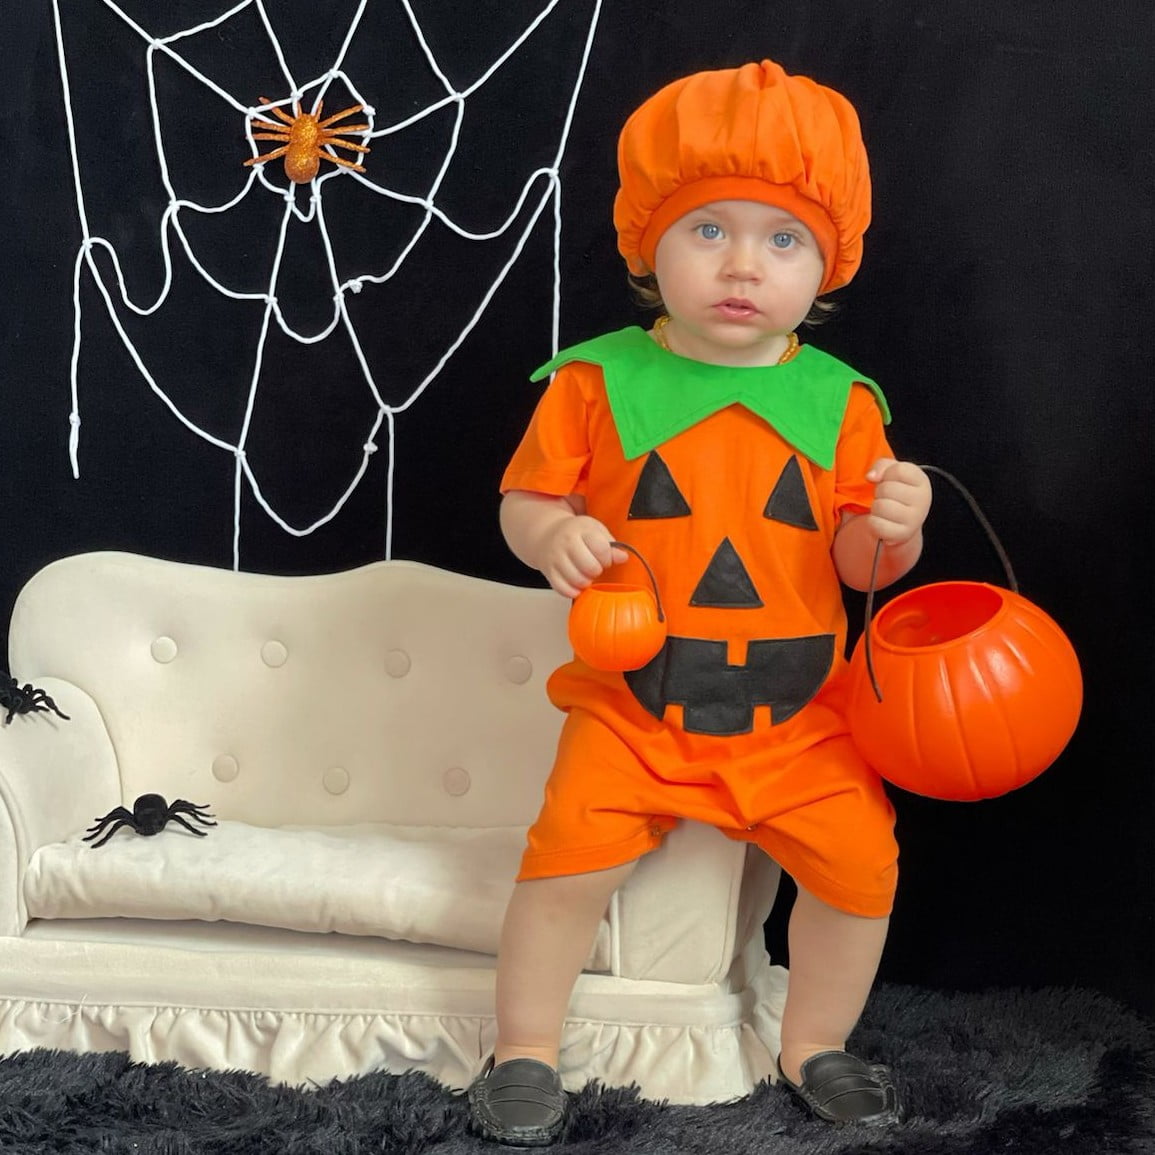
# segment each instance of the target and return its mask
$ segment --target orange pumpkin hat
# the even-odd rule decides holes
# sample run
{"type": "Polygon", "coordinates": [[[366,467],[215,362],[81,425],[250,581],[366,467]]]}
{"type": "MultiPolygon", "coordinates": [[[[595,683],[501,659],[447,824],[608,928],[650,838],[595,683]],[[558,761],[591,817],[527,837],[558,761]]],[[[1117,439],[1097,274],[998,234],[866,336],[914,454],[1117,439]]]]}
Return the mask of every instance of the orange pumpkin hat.
{"type": "Polygon", "coordinates": [[[657,242],[668,227],[686,213],[714,201],[732,199],[753,200],[785,209],[803,222],[815,236],[826,263],[820,293],[848,284],[861,263],[863,235],[870,221],[870,182],[867,158],[855,109],[842,95],[807,78],[789,75],[778,65],[767,60],[735,69],[700,72],[669,84],[641,105],[625,123],[618,145],[620,188],[613,207],[620,251],[635,275],[652,272],[657,242]]]}

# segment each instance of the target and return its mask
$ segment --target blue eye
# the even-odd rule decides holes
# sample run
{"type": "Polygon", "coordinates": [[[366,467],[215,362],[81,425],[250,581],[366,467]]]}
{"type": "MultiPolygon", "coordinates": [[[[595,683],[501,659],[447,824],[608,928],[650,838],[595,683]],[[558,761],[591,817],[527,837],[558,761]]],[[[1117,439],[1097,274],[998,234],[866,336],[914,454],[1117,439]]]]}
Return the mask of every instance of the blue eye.
{"type": "Polygon", "coordinates": [[[719,239],[723,234],[720,226],[711,222],[706,222],[697,226],[697,231],[703,239],[710,240],[719,239]]]}
{"type": "Polygon", "coordinates": [[[784,250],[790,248],[795,242],[795,238],[793,234],[783,231],[773,234],[771,241],[773,247],[784,250]]]}

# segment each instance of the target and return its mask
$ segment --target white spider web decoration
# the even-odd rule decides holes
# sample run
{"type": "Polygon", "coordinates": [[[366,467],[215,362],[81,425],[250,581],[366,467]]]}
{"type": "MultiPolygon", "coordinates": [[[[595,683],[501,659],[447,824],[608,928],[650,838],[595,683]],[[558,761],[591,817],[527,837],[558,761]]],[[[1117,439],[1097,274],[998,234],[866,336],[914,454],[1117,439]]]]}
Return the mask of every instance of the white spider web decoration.
{"type": "MultiPolygon", "coordinates": [[[[246,490],[274,523],[294,538],[309,535],[338,515],[365,477],[383,429],[387,456],[384,557],[392,557],[397,418],[423,396],[480,320],[548,209],[553,215],[552,349],[557,350],[560,320],[562,196],[560,169],[597,28],[602,0],[593,0],[588,22],[575,46],[578,57],[552,159],[529,174],[498,227],[470,232],[437,202],[440,192],[457,154],[467,105],[565,0],[548,0],[507,48],[466,85],[455,85],[436,56],[410,0],[373,0],[399,5],[441,94],[416,112],[393,119],[361,94],[357,78],[345,70],[347,55],[371,2],[358,0],[332,65],[304,82],[294,75],[263,0],[242,0],[211,18],[163,36],[153,35],[113,0],[95,0],[141,40],[156,161],[167,202],[158,228],[164,280],[155,298],[143,302],[132,299],[116,243],[91,228],[87,180],[70,78],[70,46],[60,0],[53,0],[54,24],[81,241],[75,258],[73,282],[74,331],[70,370],[71,398],[69,453],[74,478],[80,478],[81,357],[85,334],[82,288],[86,272],[101,297],[115,333],[149,389],[189,432],[233,458],[233,567],[241,569],[241,506],[246,490]],[[426,192],[417,196],[388,186],[375,176],[323,163],[319,174],[308,186],[284,182],[279,159],[242,170],[248,176],[239,192],[220,203],[201,203],[179,193],[166,148],[167,133],[157,93],[157,58],[172,64],[230,108],[237,119],[237,150],[247,141],[254,157],[279,146],[257,143],[252,135],[275,119],[272,108],[313,110],[335,87],[347,90],[353,100],[326,104],[326,115],[355,102],[365,109],[344,121],[367,121],[369,130],[344,139],[369,146],[442,112],[453,112],[448,144],[426,192]],[[326,512],[306,524],[292,525],[268,500],[247,450],[267,346],[274,329],[301,346],[317,345],[333,338],[347,341],[372,404],[358,466],[326,512]],[[426,374],[402,387],[402,400],[384,400],[382,368],[371,364],[347,298],[393,280],[430,227],[442,227],[473,243],[511,237],[512,249],[488,283],[471,287],[477,302],[461,329],[450,337],[426,374]],[[174,238],[196,275],[221,298],[264,306],[251,360],[243,416],[233,436],[222,436],[193,419],[157,376],[125,321],[153,317],[168,299],[174,283],[174,238]],[[227,281],[209,270],[210,260],[191,242],[182,215],[226,216],[263,189],[282,199],[275,252],[262,287],[255,290],[227,281]],[[373,196],[420,209],[420,219],[393,259],[367,271],[344,269],[332,243],[325,210],[326,186],[334,179],[356,182],[373,196]],[[283,82],[265,105],[233,95],[192,62],[199,37],[225,35],[230,23],[243,14],[261,21],[283,82]],[[287,236],[296,225],[315,228],[324,253],[332,306],[329,322],[309,331],[290,323],[277,297],[280,278],[293,273],[286,265],[287,236]],[[98,251],[105,253],[105,267],[95,259],[98,251]]],[[[243,153],[220,162],[241,165],[243,153]]]]}

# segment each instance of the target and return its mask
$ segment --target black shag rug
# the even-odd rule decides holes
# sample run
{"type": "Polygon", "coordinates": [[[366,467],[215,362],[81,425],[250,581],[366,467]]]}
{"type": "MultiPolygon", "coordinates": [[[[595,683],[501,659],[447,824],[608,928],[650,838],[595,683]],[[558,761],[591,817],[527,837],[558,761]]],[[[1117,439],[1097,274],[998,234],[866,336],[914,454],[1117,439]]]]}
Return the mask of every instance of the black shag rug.
{"type": "MultiPolygon", "coordinates": [[[[1075,990],[946,994],[883,984],[875,994],[853,1041],[858,1054],[892,1064],[906,1098],[907,1121],[887,1131],[834,1129],[806,1117],[785,1092],[764,1084],[742,1101],[710,1107],[677,1107],[641,1100],[633,1090],[588,1087],[576,1096],[567,1137],[556,1149],[571,1155],[663,1155],[680,1152],[708,1155],[1065,1155],[1155,1155],[1155,1026],[1102,995],[1075,990]]],[[[121,1053],[77,1055],[40,1050],[0,1059],[0,1151],[7,1155],[101,1152],[174,1155],[209,1152],[225,1155],[366,1155],[371,1152],[452,1155],[501,1151],[468,1134],[465,1098],[418,1074],[376,1074],[309,1089],[281,1088],[252,1073],[191,1071],[172,1064],[136,1065],[121,1053]]]]}

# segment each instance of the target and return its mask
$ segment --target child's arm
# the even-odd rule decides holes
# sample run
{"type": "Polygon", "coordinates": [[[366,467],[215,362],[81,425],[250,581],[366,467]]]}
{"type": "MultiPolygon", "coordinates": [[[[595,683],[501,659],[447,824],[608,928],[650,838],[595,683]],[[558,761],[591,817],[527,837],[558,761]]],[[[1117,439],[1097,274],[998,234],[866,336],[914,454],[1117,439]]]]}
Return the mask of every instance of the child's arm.
{"type": "Polygon", "coordinates": [[[507,543],[514,554],[528,565],[541,571],[553,589],[567,597],[574,598],[608,567],[626,561],[629,554],[612,546],[612,535],[600,521],[585,514],[585,500],[581,495],[556,496],[523,490],[512,490],[503,498],[500,510],[500,524],[507,543]]]}
{"type": "Polygon", "coordinates": [[[915,464],[883,458],[874,463],[866,475],[866,479],[876,483],[875,496],[868,514],[848,516],[836,533],[832,552],[837,572],[842,582],[853,589],[862,590],[868,589],[876,546],[879,540],[884,542],[876,583],[877,588],[882,588],[906,574],[919,558],[923,546],[922,529],[931,504],[931,486],[926,474],[915,464]]]}

